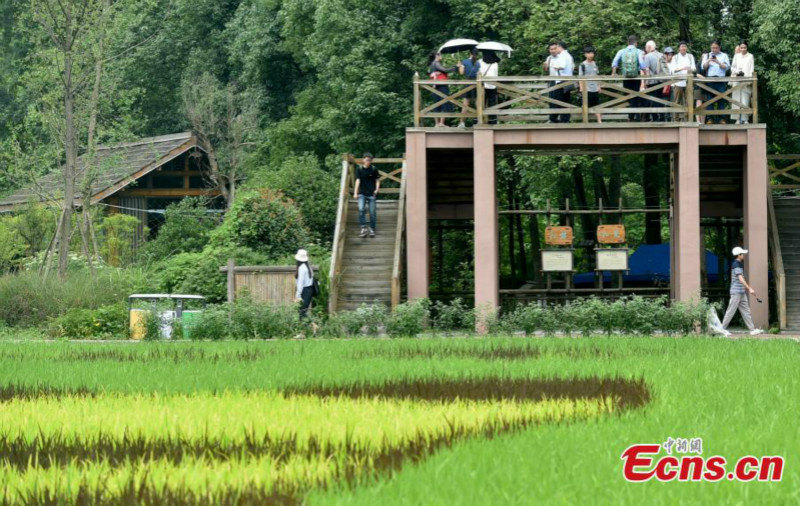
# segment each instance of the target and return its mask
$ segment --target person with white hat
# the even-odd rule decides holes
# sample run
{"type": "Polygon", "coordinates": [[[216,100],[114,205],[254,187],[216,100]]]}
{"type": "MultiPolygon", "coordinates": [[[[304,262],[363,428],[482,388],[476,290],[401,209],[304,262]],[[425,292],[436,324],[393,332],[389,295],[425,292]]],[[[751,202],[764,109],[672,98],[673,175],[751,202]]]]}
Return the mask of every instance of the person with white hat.
{"type": "Polygon", "coordinates": [[[316,295],[314,279],[312,270],[309,264],[308,252],[304,249],[299,249],[295,255],[296,265],[296,271],[295,275],[296,281],[296,293],[295,302],[300,302],[299,316],[301,320],[306,317],[313,297],[316,295]]]}
{"type": "Polygon", "coordinates": [[[764,332],[760,329],[756,329],[752,319],[748,298],[748,294],[756,296],[756,292],[747,282],[744,277],[744,269],[743,262],[748,250],[742,248],[738,246],[732,249],[734,258],[731,267],[730,301],[722,323],[723,328],[727,328],[730,322],[738,309],[751,335],[757,335],[764,332]]]}

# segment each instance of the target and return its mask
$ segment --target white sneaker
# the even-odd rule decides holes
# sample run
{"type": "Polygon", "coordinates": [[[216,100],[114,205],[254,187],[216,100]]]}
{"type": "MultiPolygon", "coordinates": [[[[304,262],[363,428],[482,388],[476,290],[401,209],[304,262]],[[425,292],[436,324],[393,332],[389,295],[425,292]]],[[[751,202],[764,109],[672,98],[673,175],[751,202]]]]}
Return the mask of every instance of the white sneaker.
{"type": "Polygon", "coordinates": [[[755,329],[751,331],[750,330],[750,335],[753,336],[762,334],[765,332],[761,329],[755,329]]]}
{"type": "Polygon", "coordinates": [[[368,233],[367,227],[361,227],[361,230],[359,236],[363,238],[364,237],[366,237],[368,233]]]}
{"type": "Polygon", "coordinates": [[[466,126],[464,122],[460,122],[458,125],[458,128],[466,128],[466,126]]]}

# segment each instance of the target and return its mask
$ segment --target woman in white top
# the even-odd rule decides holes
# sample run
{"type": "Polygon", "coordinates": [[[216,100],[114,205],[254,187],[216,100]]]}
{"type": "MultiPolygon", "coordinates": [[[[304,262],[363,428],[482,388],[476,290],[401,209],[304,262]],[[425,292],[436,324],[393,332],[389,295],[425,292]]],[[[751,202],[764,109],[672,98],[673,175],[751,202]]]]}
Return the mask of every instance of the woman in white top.
{"type": "MultiPolygon", "coordinates": [[[[481,78],[490,77],[498,77],[499,73],[499,58],[495,52],[490,50],[482,50],[483,58],[478,62],[479,66],[478,74],[481,78]]],[[[486,106],[491,107],[498,104],[498,93],[495,84],[483,84],[486,97],[486,106]]],[[[488,122],[490,124],[496,124],[497,120],[496,116],[490,115],[488,122]]]]}
{"type": "MultiPolygon", "coordinates": [[[[748,52],[748,46],[746,41],[741,41],[738,52],[734,56],[731,66],[731,77],[752,77],[754,72],[754,58],[752,54],[748,52]]],[[[743,82],[733,82],[732,100],[741,104],[741,106],[736,103],[732,103],[731,108],[733,109],[750,108],[750,104],[752,92],[752,84],[743,82]]],[[[730,118],[738,124],[745,124],[749,123],[749,115],[745,114],[732,114],[730,118]]]]}
{"type": "Polygon", "coordinates": [[[296,265],[296,271],[295,275],[296,281],[296,295],[295,300],[300,303],[299,316],[301,320],[306,317],[314,294],[313,283],[314,279],[312,270],[310,266],[308,254],[305,249],[299,249],[295,255],[296,265]]]}

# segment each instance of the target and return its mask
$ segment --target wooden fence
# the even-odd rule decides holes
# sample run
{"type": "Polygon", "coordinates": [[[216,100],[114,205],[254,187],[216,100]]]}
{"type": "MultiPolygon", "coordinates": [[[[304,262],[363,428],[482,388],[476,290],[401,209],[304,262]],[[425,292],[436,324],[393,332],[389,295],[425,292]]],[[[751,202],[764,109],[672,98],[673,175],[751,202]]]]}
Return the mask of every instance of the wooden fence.
{"type": "MultiPolygon", "coordinates": [[[[295,266],[236,266],[233,260],[229,260],[228,265],[221,267],[220,271],[227,274],[227,300],[231,303],[235,302],[236,298],[245,294],[257,302],[280,304],[289,304],[294,303],[296,293],[295,266]]],[[[316,266],[312,266],[315,275],[320,269],[316,266]]]]}
{"type": "Polygon", "coordinates": [[[443,81],[414,78],[414,126],[421,127],[427,119],[450,118],[462,121],[473,119],[479,125],[488,124],[490,119],[498,123],[517,124],[544,122],[552,115],[571,115],[570,120],[586,124],[593,121],[598,114],[603,121],[628,120],[629,115],[668,115],[670,121],[694,121],[694,117],[728,116],[738,114],[751,116],[753,124],[758,121],[757,98],[757,77],[735,77],[707,78],[700,76],[644,76],[623,79],[617,76],[561,77],[557,83],[549,76],[513,76],[443,81]],[[581,86],[590,81],[599,84],[599,103],[593,107],[589,105],[587,86],[581,86]],[[752,87],[751,103],[747,105],[734,98],[734,92],[744,86],[752,87]],[[486,104],[486,85],[493,85],[497,92],[497,104],[486,104]],[[697,105],[694,99],[695,87],[702,92],[702,101],[697,105]],[[464,100],[474,90],[475,98],[466,106],[464,100]],[[685,84],[683,98],[676,91],[680,84],[685,84]],[[623,84],[626,80],[640,83],[628,88],[623,84]],[[424,99],[425,91],[433,97],[427,105],[424,99]],[[563,99],[563,92],[569,92],[572,98],[567,101],[563,99]],[[443,106],[450,109],[436,111],[443,106]]]}

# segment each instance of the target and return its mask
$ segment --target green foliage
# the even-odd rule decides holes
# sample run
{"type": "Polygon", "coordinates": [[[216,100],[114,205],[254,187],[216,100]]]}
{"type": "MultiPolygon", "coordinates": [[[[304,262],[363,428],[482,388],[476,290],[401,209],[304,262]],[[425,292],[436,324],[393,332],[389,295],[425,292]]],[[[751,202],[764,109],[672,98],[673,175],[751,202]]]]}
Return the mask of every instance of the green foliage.
{"type": "Polygon", "coordinates": [[[321,168],[318,158],[310,154],[305,154],[284,159],[276,170],[265,169],[264,175],[256,183],[281,192],[287,197],[292,199],[299,208],[303,216],[303,220],[310,232],[310,238],[320,244],[330,244],[333,238],[338,200],[339,181],[329,172],[321,168]]]}
{"type": "Polygon", "coordinates": [[[0,277],[0,321],[12,326],[37,326],[74,308],[93,309],[123,301],[132,293],[154,291],[153,277],[151,272],[135,268],[122,269],[104,268],[99,270],[94,280],[87,270],[70,271],[65,280],[59,280],[56,276],[40,277],[36,271],[26,271],[0,277]]]}
{"type": "Polygon", "coordinates": [[[48,334],[55,338],[81,339],[86,338],[97,339],[126,337],[127,327],[129,315],[127,305],[123,302],[102,306],[96,309],[70,308],[65,314],[51,319],[48,329],[48,334]]]}
{"type": "Polygon", "coordinates": [[[796,116],[800,115],[800,90],[796,84],[800,79],[800,68],[796,65],[798,50],[800,43],[800,28],[797,22],[800,17],[800,4],[794,0],[753,0],[753,31],[752,38],[761,54],[754,52],[757,69],[762,75],[767,77],[772,98],[783,108],[796,116]]]}
{"type": "Polygon", "coordinates": [[[392,337],[415,337],[426,329],[430,316],[430,301],[426,299],[417,299],[403,303],[398,304],[390,314],[386,323],[386,333],[392,337]]]}
{"type": "Polygon", "coordinates": [[[25,256],[34,256],[47,247],[47,243],[54,232],[56,215],[52,209],[39,204],[29,203],[16,212],[14,216],[13,226],[19,237],[24,241],[25,247],[25,256]]]}
{"type": "Polygon", "coordinates": [[[270,258],[274,258],[292,253],[298,249],[307,246],[309,234],[299,210],[291,200],[285,198],[282,193],[269,189],[262,189],[257,191],[243,192],[238,195],[232,207],[227,214],[223,223],[213,234],[212,244],[244,247],[263,254],[270,258]]]}
{"type": "Polygon", "coordinates": [[[560,332],[568,335],[577,330],[586,335],[602,332],[608,335],[613,333],[650,335],[657,331],[670,335],[677,334],[683,335],[704,330],[706,314],[711,306],[705,299],[695,303],[672,302],[669,306],[667,297],[651,299],[636,296],[610,302],[595,298],[579,299],[563,305],[543,306],[536,304],[521,306],[501,316],[498,326],[499,330],[507,332],[523,331],[529,335],[542,330],[547,336],[560,332]]]}
{"type": "Polygon", "coordinates": [[[5,215],[0,218],[0,272],[7,272],[19,266],[22,262],[22,258],[26,251],[27,247],[17,230],[17,218],[5,215]]]}
{"type": "Polygon", "coordinates": [[[231,329],[230,312],[226,305],[211,305],[198,314],[192,322],[187,328],[190,340],[219,340],[228,338],[231,329]]]}
{"type": "Polygon", "coordinates": [[[448,303],[441,301],[437,301],[433,304],[432,311],[432,325],[435,330],[447,333],[460,330],[467,330],[472,331],[475,327],[475,312],[474,308],[470,307],[459,297],[448,303]]]}
{"type": "Polygon", "coordinates": [[[363,335],[377,336],[385,327],[388,315],[385,306],[381,305],[369,305],[363,304],[354,311],[343,311],[330,315],[320,330],[319,335],[323,337],[353,337],[363,335]]]}
{"type": "MultiPolygon", "coordinates": [[[[101,235],[101,243],[100,247],[103,258],[107,264],[116,267],[129,265],[134,260],[134,247],[138,230],[142,225],[137,217],[121,213],[116,213],[105,217],[98,228],[101,235]]],[[[145,226],[141,236],[146,236],[147,230],[145,226]]]]}
{"type": "Polygon", "coordinates": [[[208,214],[204,199],[190,197],[168,206],[165,213],[165,222],[159,229],[157,237],[153,240],[148,242],[139,252],[140,257],[150,261],[164,259],[176,254],[202,251],[208,242],[212,231],[219,223],[219,217],[208,214]]]}
{"type": "Polygon", "coordinates": [[[300,329],[297,307],[293,304],[270,304],[258,303],[243,297],[235,303],[233,309],[233,319],[230,334],[233,339],[253,339],[286,338],[295,336],[300,329]]]}

